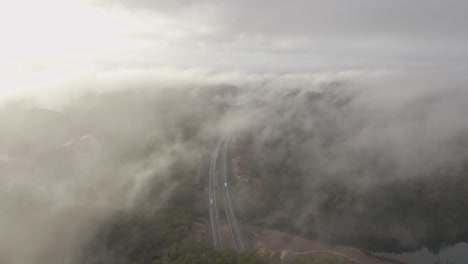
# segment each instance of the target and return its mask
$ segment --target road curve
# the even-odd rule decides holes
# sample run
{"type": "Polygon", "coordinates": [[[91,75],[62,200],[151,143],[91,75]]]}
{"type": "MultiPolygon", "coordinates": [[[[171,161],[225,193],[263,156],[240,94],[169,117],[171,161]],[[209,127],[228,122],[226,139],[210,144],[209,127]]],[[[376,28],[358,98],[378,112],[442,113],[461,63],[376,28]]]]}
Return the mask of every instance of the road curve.
{"type": "MultiPolygon", "coordinates": [[[[225,133],[220,139],[212,155],[209,172],[209,203],[210,225],[212,232],[214,246],[218,248],[223,248],[224,246],[221,228],[219,211],[217,197],[217,191],[220,190],[224,201],[224,205],[227,221],[229,225],[234,243],[237,251],[243,251],[245,248],[240,230],[231,199],[230,187],[231,185],[228,180],[229,169],[228,162],[228,150],[233,136],[229,133],[225,133]]],[[[298,252],[287,252],[296,255],[305,255],[315,253],[324,253],[331,254],[345,258],[358,264],[384,264],[385,262],[375,259],[371,259],[367,257],[355,254],[352,256],[343,252],[332,250],[310,250],[312,251],[298,252]]]]}
{"type": "Polygon", "coordinates": [[[229,166],[227,155],[231,140],[231,133],[225,133],[220,139],[212,155],[209,172],[209,205],[210,225],[212,233],[212,237],[213,243],[216,248],[224,248],[221,229],[219,211],[217,199],[217,191],[220,190],[224,201],[224,206],[226,215],[226,219],[229,225],[236,250],[241,251],[245,249],[238,223],[232,203],[228,180],[229,166]]]}
{"type": "Polygon", "coordinates": [[[245,247],[242,238],[240,230],[238,223],[232,203],[228,180],[228,171],[227,152],[232,138],[231,134],[228,134],[224,143],[224,148],[222,153],[222,157],[221,172],[222,176],[221,178],[224,182],[221,188],[223,194],[226,216],[228,223],[230,227],[235,246],[237,251],[243,251],[245,247]]]}
{"type": "Polygon", "coordinates": [[[216,248],[223,248],[223,242],[222,235],[220,231],[220,222],[219,211],[217,203],[216,189],[218,184],[218,180],[216,176],[216,166],[221,145],[225,137],[222,137],[219,141],[216,148],[213,153],[210,165],[209,174],[209,208],[210,224],[211,226],[213,243],[216,248]]]}

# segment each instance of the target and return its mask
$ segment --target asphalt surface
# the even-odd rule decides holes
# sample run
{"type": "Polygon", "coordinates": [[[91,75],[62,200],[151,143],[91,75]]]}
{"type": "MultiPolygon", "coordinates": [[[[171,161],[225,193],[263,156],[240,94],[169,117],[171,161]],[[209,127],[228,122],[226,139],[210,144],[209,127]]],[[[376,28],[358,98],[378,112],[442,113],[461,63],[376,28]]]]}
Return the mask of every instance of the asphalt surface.
{"type": "Polygon", "coordinates": [[[230,185],[228,181],[228,175],[230,171],[227,160],[227,152],[231,142],[231,135],[228,135],[225,140],[224,147],[222,155],[221,172],[222,172],[221,178],[224,182],[221,188],[223,194],[226,216],[237,251],[241,251],[244,250],[244,246],[240,230],[236,216],[232,204],[231,196],[230,191],[230,185]]]}
{"type": "Polygon", "coordinates": [[[212,237],[213,243],[216,248],[223,248],[223,241],[222,236],[220,230],[220,220],[216,191],[218,183],[218,179],[216,175],[216,166],[219,154],[220,148],[223,142],[223,138],[221,138],[212,156],[209,173],[209,208],[210,222],[212,233],[212,237]]]}
{"type": "Polygon", "coordinates": [[[212,238],[214,246],[218,248],[224,248],[222,233],[220,227],[221,221],[219,214],[218,201],[218,192],[221,193],[224,203],[224,207],[226,215],[226,219],[229,225],[236,250],[241,251],[245,249],[238,223],[232,203],[229,180],[230,169],[228,159],[228,151],[232,138],[231,134],[227,133],[222,136],[216,148],[213,153],[210,165],[209,176],[209,203],[210,225],[212,233],[212,238]]]}

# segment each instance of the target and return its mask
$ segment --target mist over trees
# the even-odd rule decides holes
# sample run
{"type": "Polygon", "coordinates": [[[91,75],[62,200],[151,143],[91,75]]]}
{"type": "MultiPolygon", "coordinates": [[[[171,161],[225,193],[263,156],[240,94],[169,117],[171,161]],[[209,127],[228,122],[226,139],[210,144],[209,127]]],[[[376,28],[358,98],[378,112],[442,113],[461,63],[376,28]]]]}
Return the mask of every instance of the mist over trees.
{"type": "Polygon", "coordinates": [[[343,84],[331,83],[314,92],[296,89],[282,95],[275,103],[263,106],[264,118],[246,132],[240,144],[256,175],[263,181],[262,203],[249,216],[251,220],[293,232],[338,243],[348,243],[376,251],[413,250],[426,246],[436,252],[444,245],[466,240],[466,215],[463,209],[467,200],[468,144],[468,128],[466,122],[461,121],[466,110],[467,94],[462,90],[447,90],[443,93],[436,92],[422,94],[393,109],[362,104],[361,93],[366,91],[352,92],[343,84]]]}
{"type": "MultiPolygon", "coordinates": [[[[344,78],[317,78],[313,76],[236,76],[225,79],[216,76],[205,82],[154,86],[146,79],[141,86],[131,80],[122,83],[123,89],[88,93],[55,107],[38,107],[35,101],[19,100],[3,103],[0,112],[2,123],[0,127],[0,210],[5,213],[0,223],[0,261],[15,264],[40,260],[44,263],[73,263],[91,243],[96,251],[108,247],[126,254],[123,259],[133,255],[153,260],[166,254],[156,247],[177,251],[189,226],[188,219],[206,217],[207,200],[205,191],[209,158],[218,139],[226,131],[232,132],[235,142],[230,156],[243,156],[250,169],[250,174],[261,182],[254,187],[255,201],[248,201],[249,196],[236,198],[240,220],[342,244],[357,245],[369,250],[414,250],[424,245],[436,250],[443,245],[467,240],[468,228],[466,221],[468,154],[468,124],[466,120],[467,90],[450,83],[442,87],[422,88],[416,85],[411,93],[406,93],[400,88],[391,92],[378,86],[379,81],[355,81],[344,78]],[[174,245],[164,234],[164,221],[155,221],[169,205],[184,209],[176,218],[184,223],[173,234],[182,233],[174,245]],[[136,232],[128,236],[128,229],[136,232]]],[[[210,250],[203,245],[189,245],[195,249],[210,250]]],[[[123,256],[106,255],[116,260],[123,256]]]]}

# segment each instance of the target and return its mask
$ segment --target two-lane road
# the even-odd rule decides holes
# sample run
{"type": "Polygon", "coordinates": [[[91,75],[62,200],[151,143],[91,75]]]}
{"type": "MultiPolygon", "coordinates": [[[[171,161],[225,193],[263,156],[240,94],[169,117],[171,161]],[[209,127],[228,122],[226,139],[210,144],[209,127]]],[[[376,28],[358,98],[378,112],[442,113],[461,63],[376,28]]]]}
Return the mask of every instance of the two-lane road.
{"type": "Polygon", "coordinates": [[[229,174],[227,158],[227,152],[231,142],[231,135],[229,134],[226,138],[222,155],[222,171],[221,169],[222,174],[222,178],[224,182],[222,189],[227,220],[230,227],[235,246],[238,251],[244,251],[244,246],[240,230],[238,223],[232,203],[230,191],[229,187],[232,186],[228,182],[228,174],[229,174]]]}
{"type": "Polygon", "coordinates": [[[222,235],[217,197],[217,190],[221,191],[224,203],[225,213],[226,211],[226,219],[229,225],[236,250],[241,252],[245,248],[236,216],[233,208],[228,179],[229,172],[228,151],[231,141],[231,134],[226,133],[220,139],[211,159],[209,174],[209,203],[210,225],[212,233],[213,245],[218,248],[222,248],[224,247],[222,235]]]}
{"type": "Polygon", "coordinates": [[[209,209],[210,221],[212,233],[212,238],[214,246],[218,248],[223,248],[223,242],[222,235],[220,229],[220,220],[216,191],[218,183],[218,178],[216,175],[216,166],[218,159],[220,148],[224,139],[222,137],[213,153],[210,165],[209,174],[209,209]]]}

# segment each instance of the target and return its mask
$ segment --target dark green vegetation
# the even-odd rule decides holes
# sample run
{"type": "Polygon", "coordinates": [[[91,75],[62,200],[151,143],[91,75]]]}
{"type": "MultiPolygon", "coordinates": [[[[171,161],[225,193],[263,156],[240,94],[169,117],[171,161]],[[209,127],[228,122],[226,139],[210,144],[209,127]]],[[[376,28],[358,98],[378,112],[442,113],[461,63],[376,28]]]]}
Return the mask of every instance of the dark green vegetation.
{"type": "Polygon", "coordinates": [[[332,256],[323,256],[300,258],[291,258],[281,262],[279,255],[267,256],[259,256],[251,252],[238,253],[232,250],[217,250],[204,241],[197,241],[190,237],[192,222],[190,212],[182,207],[168,207],[161,210],[153,211],[125,213],[119,213],[101,225],[96,234],[89,242],[79,258],[78,263],[97,264],[179,264],[191,263],[196,264],[212,263],[217,264],[267,264],[271,263],[300,264],[342,264],[341,260],[332,256]]]}
{"type": "Polygon", "coordinates": [[[107,221],[101,224],[94,237],[90,240],[83,253],[80,262],[85,263],[150,263],[164,256],[164,250],[181,241],[188,237],[192,223],[191,216],[185,209],[177,207],[171,207],[156,211],[141,211],[126,213],[119,213],[112,217],[107,221]]]}
{"type": "Polygon", "coordinates": [[[192,223],[191,215],[187,210],[181,207],[169,207],[155,212],[144,212],[122,213],[113,217],[101,227],[94,238],[89,243],[80,260],[81,263],[107,263],[130,264],[136,263],[141,264],[203,263],[270,263],[270,258],[263,258],[250,253],[238,254],[234,251],[226,250],[222,251],[212,248],[207,242],[197,241],[190,238],[190,234],[192,223]]]}
{"type": "Polygon", "coordinates": [[[227,263],[228,264],[255,264],[280,263],[279,257],[264,257],[258,256],[253,253],[240,253],[230,250],[216,250],[208,244],[204,242],[186,240],[174,245],[166,250],[164,256],[159,260],[152,263],[155,264],[181,264],[185,263],[202,264],[206,263],[219,264],[227,263]]]}
{"type": "MultiPolygon", "coordinates": [[[[266,93],[265,98],[257,98],[247,105],[236,108],[224,104],[220,98],[231,97],[238,92],[237,88],[228,86],[202,90],[189,97],[177,92],[167,92],[165,99],[149,103],[159,107],[136,111],[137,116],[149,115],[144,123],[157,123],[164,128],[164,137],[153,139],[154,135],[141,137],[143,141],[130,146],[146,151],[130,151],[136,161],[148,153],[157,153],[151,157],[168,154],[173,160],[164,177],[157,178],[148,194],[140,198],[142,202],[165,201],[168,205],[186,208],[195,219],[206,220],[208,204],[206,195],[207,171],[211,153],[223,131],[217,124],[234,120],[241,128],[232,128],[235,140],[230,157],[242,156],[250,166],[250,176],[258,182],[245,194],[235,196],[239,219],[244,223],[259,224],[310,238],[316,238],[339,244],[353,245],[372,251],[411,251],[426,246],[435,252],[445,245],[468,240],[468,189],[468,132],[463,125],[451,130],[451,122],[441,129],[442,117],[457,114],[442,111],[457,95],[446,94],[440,99],[437,94],[405,102],[398,107],[387,109],[341,88],[342,84],[331,83],[318,90],[292,89],[266,93]],[[165,111],[161,119],[153,120],[152,112],[165,111]],[[179,147],[168,148],[170,142],[179,147]],[[255,198],[247,198],[250,192],[255,198]],[[185,105],[180,108],[173,105],[185,105]]],[[[250,257],[261,262],[264,258],[217,251],[202,242],[186,241],[189,230],[188,217],[181,215],[177,217],[188,222],[175,228],[163,223],[165,211],[148,213],[142,209],[112,217],[109,223],[105,223],[92,243],[89,263],[153,263],[182,263],[187,258],[204,260],[206,256],[228,263],[250,257]]],[[[131,95],[124,98],[134,105],[131,95]]]]}
{"type": "Polygon", "coordinates": [[[468,240],[468,213],[465,209],[468,205],[468,131],[462,129],[447,136],[439,138],[436,130],[429,130],[420,122],[432,118],[431,102],[437,102],[437,98],[425,98],[407,105],[391,114],[372,113],[356,107],[356,96],[344,93],[332,87],[322,93],[300,92],[285,95],[284,103],[266,107],[271,115],[268,136],[262,136],[264,123],[244,133],[239,139],[239,153],[250,161],[252,174],[262,182],[259,206],[243,215],[251,222],[265,224],[271,227],[313,238],[319,238],[335,243],[353,245],[373,251],[413,251],[425,246],[436,253],[442,247],[458,242],[468,240]],[[391,135],[390,129],[404,131],[405,135],[391,135]]]}

